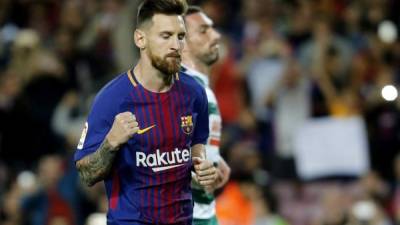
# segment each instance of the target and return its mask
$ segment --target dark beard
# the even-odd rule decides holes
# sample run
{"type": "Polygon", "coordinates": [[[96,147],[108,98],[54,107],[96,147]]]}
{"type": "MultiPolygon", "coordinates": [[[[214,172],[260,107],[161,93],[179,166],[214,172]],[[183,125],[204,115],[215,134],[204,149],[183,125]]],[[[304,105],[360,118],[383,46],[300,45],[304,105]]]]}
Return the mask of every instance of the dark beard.
{"type": "Polygon", "coordinates": [[[207,55],[203,57],[203,60],[207,66],[211,66],[212,65],[216,62],[218,61],[219,57],[219,55],[217,54],[209,54],[211,55],[207,55]]]}
{"type": "Polygon", "coordinates": [[[219,57],[219,53],[210,52],[208,53],[198,54],[197,57],[198,59],[199,57],[200,61],[208,66],[210,66],[214,64],[214,63],[218,61],[219,57]]]}
{"type": "Polygon", "coordinates": [[[181,65],[180,66],[181,59],[180,55],[177,53],[172,53],[168,54],[163,58],[156,56],[151,53],[149,53],[152,65],[153,66],[164,74],[163,81],[164,79],[165,84],[170,85],[172,81],[173,75],[174,75],[179,72],[181,65]],[[168,62],[167,59],[169,57],[176,57],[176,60],[178,60],[178,63],[168,62]]]}

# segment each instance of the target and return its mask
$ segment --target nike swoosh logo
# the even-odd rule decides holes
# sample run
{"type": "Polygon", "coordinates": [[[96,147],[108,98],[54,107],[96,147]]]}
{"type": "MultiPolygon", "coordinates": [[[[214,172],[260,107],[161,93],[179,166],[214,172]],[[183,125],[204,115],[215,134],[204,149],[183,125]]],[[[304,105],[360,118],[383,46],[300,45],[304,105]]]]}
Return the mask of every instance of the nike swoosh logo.
{"type": "Polygon", "coordinates": [[[152,168],[153,172],[158,172],[163,171],[165,170],[174,168],[179,167],[185,165],[183,164],[176,164],[178,165],[174,165],[161,167],[152,168]]]}
{"type": "Polygon", "coordinates": [[[137,132],[137,134],[141,134],[145,133],[156,126],[157,125],[153,125],[148,127],[147,128],[141,129],[140,128],[137,132]]]}

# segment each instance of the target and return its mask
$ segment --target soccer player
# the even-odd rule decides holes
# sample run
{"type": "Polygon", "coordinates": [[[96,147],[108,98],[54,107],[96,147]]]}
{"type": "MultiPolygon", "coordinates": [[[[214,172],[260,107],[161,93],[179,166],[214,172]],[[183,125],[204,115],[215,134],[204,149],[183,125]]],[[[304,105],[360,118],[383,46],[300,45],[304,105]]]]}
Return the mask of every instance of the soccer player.
{"type": "Polygon", "coordinates": [[[76,165],[82,180],[89,186],[104,179],[109,205],[107,225],[178,224],[192,224],[193,205],[190,185],[192,164],[196,174],[196,179],[202,187],[211,188],[216,180],[217,174],[212,162],[205,158],[205,144],[209,135],[207,98],[204,88],[191,77],[180,72],[181,56],[186,33],[183,16],[187,8],[185,0],[145,0],[138,8],[137,26],[134,35],[134,42],[140,50],[140,58],[135,68],[118,76],[104,87],[95,98],[94,102],[75,154],[76,165]]]}
{"type": "Polygon", "coordinates": [[[209,86],[209,80],[208,76],[212,65],[219,59],[219,48],[220,34],[214,29],[212,20],[198,7],[194,6],[190,6],[185,16],[185,22],[187,30],[186,43],[185,49],[183,52],[183,69],[188,74],[193,76],[201,85],[205,87],[208,99],[209,117],[209,123],[210,135],[206,145],[206,153],[208,158],[217,164],[217,172],[219,175],[218,179],[214,186],[209,190],[200,187],[193,184],[192,188],[194,203],[194,225],[214,225],[218,224],[215,215],[215,203],[214,196],[211,194],[213,190],[222,187],[228,181],[230,173],[229,167],[219,153],[219,144],[221,133],[221,119],[215,95],[209,86]]]}

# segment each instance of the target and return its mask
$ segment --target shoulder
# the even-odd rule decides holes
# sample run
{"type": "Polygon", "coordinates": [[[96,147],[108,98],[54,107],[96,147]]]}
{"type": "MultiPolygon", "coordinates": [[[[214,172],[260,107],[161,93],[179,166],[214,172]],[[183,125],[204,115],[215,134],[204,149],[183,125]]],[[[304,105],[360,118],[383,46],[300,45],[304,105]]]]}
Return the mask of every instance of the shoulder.
{"type": "Polygon", "coordinates": [[[204,88],[209,103],[212,103],[217,104],[217,100],[215,94],[212,89],[208,86],[208,78],[203,77],[206,76],[193,70],[188,69],[184,67],[182,67],[182,69],[183,73],[192,77],[198,83],[204,88]]]}
{"type": "Polygon", "coordinates": [[[180,71],[179,74],[179,80],[183,86],[189,90],[197,95],[205,95],[205,89],[195,78],[184,71],[180,71]]]}
{"type": "Polygon", "coordinates": [[[112,80],[105,85],[97,94],[94,99],[92,103],[90,117],[112,118],[119,112],[122,105],[129,96],[129,94],[132,89],[132,85],[129,80],[127,73],[123,73],[118,75],[112,80]]]}
{"type": "Polygon", "coordinates": [[[97,94],[94,100],[94,103],[114,104],[118,102],[128,95],[131,89],[130,89],[132,85],[130,82],[126,72],[116,76],[113,80],[109,81],[97,94]]]}
{"type": "Polygon", "coordinates": [[[207,88],[208,84],[208,81],[205,80],[209,78],[207,78],[202,74],[194,70],[186,68],[187,67],[182,66],[181,69],[181,70],[183,73],[192,77],[202,86],[206,88],[207,88]]]}

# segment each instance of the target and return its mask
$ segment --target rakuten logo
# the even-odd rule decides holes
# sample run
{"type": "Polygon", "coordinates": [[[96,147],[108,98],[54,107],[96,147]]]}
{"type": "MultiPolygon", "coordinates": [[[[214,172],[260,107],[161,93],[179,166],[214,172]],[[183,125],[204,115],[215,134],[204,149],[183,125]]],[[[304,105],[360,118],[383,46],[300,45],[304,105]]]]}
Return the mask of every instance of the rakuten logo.
{"type": "Polygon", "coordinates": [[[156,153],[148,154],[147,155],[143,152],[136,152],[136,166],[151,167],[154,172],[157,172],[169,169],[178,167],[183,165],[190,160],[190,151],[186,149],[180,150],[176,148],[174,151],[168,152],[162,152],[162,154],[158,148],[156,151],[156,153]]]}

